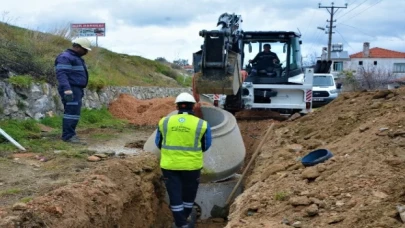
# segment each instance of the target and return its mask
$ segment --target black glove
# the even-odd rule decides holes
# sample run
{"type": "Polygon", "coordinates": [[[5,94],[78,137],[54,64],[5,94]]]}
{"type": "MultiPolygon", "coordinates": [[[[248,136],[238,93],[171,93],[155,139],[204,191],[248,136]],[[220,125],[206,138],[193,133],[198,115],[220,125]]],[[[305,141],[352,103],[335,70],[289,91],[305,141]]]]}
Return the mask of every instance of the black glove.
{"type": "Polygon", "coordinates": [[[70,102],[73,101],[73,97],[74,99],[73,94],[66,94],[65,93],[64,98],[66,102],[70,102]]]}

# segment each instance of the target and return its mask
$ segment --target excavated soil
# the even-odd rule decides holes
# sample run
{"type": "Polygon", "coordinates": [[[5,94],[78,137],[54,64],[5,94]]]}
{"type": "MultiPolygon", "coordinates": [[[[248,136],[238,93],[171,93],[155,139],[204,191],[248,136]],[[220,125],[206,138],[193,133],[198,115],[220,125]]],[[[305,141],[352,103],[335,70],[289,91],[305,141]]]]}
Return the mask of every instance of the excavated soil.
{"type": "MultiPolygon", "coordinates": [[[[276,125],[276,129],[262,149],[246,182],[244,193],[237,198],[232,206],[227,227],[291,227],[294,223],[295,227],[339,227],[343,228],[354,227],[405,227],[396,210],[396,205],[405,203],[405,179],[404,175],[405,163],[405,89],[395,91],[365,92],[342,94],[338,99],[326,106],[306,116],[291,122],[283,122],[276,125]],[[304,167],[299,159],[315,149],[328,149],[335,155],[325,162],[311,167],[304,167]]],[[[261,128],[257,134],[262,134],[266,127],[264,122],[261,128]]]]}
{"type": "Polygon", "coordinates": [[[165,192],[160,179],[161,175],[156,157],[148,153],[142,153],[136,156],[123,159],[117,158],[100,163],[98,167],[93,170],[76,183],[64,186],[34,199],[25,206],[16,209],[13,214],[3,218],[0,212],[0,227],[56,227],[60,228],[69,227],[82,228],[95,227],[170,227],[172,223],[171,213],[167,205],[163,200],[165,192]]]}
{"type": "MultiPolygon", "coordinates": [[[[113,116],[122,119],[128,120],[132,124],[140,126],[156,126],[161,118],[164,117],[176,109],[174,102],[176,98],[172,97],[162,98],[157,98],[145,100],[136,99],[136,98],[128,94],[121,94],[118,98],[110,104],[109,109],[113,116]]],[[[212,105],[205,102],[201,102],[202,105],[212,105]]]]}
{"type": "MultiPolygon", "coordinates": [[[[345,93],[328,105],[293,121],[260,120],[256,121],[239,120],[238,123],[246,148],[245,166],[271,123],[275,123],[275,129],[266,141],[249,172],[244,184],[244,191],[232,204],[227,223],[219,219],[200,222],[197,227],[337,227],[341,228],[352,227],[405,227],[396,210],[397,204],[405,204],[405,178],[403,172],[405,165],[405,89],[393,91],[345,93]],[[299,160],[314,149],[328,149],[333,153],[333,157],[325,162],[311,167],[304,167],[299,160]]],[[[159,178],[158,162],[153,155],[144,153],[122,159],[116,158],[103,161],[93,170],[84,175],[80,181],[61,187],[33,200],[27,204],[27,208],[9,213],[0,212],[0,227],[13,227],[10,222],[14,220],[24,227],[170,227],[172,220],[168,205],[162,200],[165,190],[159,178]]],[[[172,111],[174,98],[167,98],[144,101],[123,94],[110,108],[113,115],[129,120],[134,124],[155,126],[158,120],[172,111]]],[[[140,148],[142,141],[126,145],[132,148],[140,148]]]]}

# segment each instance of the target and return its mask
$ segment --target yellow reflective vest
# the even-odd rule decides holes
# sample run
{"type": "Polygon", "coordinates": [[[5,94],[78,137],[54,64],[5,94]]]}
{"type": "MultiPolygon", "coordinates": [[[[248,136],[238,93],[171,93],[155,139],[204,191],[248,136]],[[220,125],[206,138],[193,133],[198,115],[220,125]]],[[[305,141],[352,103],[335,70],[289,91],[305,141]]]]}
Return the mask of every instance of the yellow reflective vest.
{"type": "Polygon", "coordinates": [[[203,168],[203,154],[201,140],[207,129],[207,123],[206,121],[192,115],[186,114],[178,114],[163,118],[159,122],[159,130],[162,135],[162,141],[160,165],[162,169],[173,170],[197,170],[203,168]]]}

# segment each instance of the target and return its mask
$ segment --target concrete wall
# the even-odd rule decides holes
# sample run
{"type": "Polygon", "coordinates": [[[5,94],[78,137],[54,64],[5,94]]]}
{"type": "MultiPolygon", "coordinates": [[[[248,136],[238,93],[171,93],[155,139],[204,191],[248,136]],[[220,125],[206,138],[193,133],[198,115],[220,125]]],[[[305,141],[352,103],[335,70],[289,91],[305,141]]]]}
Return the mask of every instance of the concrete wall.
{"type": "MultiPolygon", "coordinates": [[[[57,88],[45,83],[37,83],[31,84],[30,88],[22,88],[16,87],[7,82],[7,80],[0,80],[0,120],[5,119],[25,119],[29,118],[40,119],[51,113],[56,114],[61,114],[63,111],[63,107],[58,93],[57,92],[57,88]]],[[[83,106],[87,108],[98,109],[104,106],[108,106],[119,94],[123,93],[130,94],[139,99],[147,99],[163,97],[175,97],[181,92],[191,92],[191,88],[173,88],[151,87],[111,87],[106,88],[99,92],[92,91],[85,89],[85,95],[83,99],[83,106]]]]}

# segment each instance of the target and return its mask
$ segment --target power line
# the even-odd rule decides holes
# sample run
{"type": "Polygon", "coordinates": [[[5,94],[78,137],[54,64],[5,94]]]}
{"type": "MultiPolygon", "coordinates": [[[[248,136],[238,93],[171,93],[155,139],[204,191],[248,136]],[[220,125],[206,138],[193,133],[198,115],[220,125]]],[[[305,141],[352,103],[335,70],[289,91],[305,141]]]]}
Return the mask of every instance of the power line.
{"type": "Polygon", "coordinates": [[[314,17],[315,13],[313,13],[309,23],[306,29],[305,30],[304,34],[306,34],[306,33],[311,26],[312,21],[314,17]]]}
{"type": "Polygon", "coordinates": [[[359,0],[355,0],[351,3],[350,4],[352,5],[359,0]]]}
{"type": "Polygon", "coordinates": [[[381,0],[380,0],[377,2],[365,9],[361,12],[348,19],[343,21],[343,22],[351,19],[358,16],[359,15],[363,13],[369,9],[373,7],[383,1],[381,0]]]}
{"type": "Polygon", "coordinates": [[[344,38],[341,33],[337,30],[335,30],[340,36],[347,45],[351,48],[354,53],[355,51],[350,45],[344,38]]]}
{"type": "MultiPolygon", "coordinates": [[[[354,1],[350,3],[348,1],[347,3],[351,5],[355,5],[353,4],[359,0],[354,0],[354,1]]],[[[336,12],[335,16],[340,15],[339,13],[344,11],[339,11],[337,12],[336,12]]]]}
{"type": "Polygon", "coordinates": [[[349,27],[350,27],[357,30],[358,31],[366,35],[371,37],[375,38],[377,37],[366,33],[360,29],[356,27],[349,25],[341,23],[339,23],[339,25],[343,25],[349,27]]]}
{"type": "Polygon", "coordinates": [[[354,10],[359,7],[363,4],[369,0],[366,0],[364,1],[355,7],[344,14],[337,18],[338,19],[339,19],[348,14],[354,10]]]}
{"type": "Polygon", "coordinates": [[[313,50],[313,47],[315,43],[317,43],[320,38],[322,33],[318,30],[316,30],[316,34],[314,35],[316,35],[314,41],[311,45],[309,49],[309,50],[313,50]]]}
{"type": "MultiPolygon", "coordinates": [[[[377,39],[377,36],[371,35],[365,32],[358,28],[351,25],[343,24],[344,23],[339,23],[339,25],[342,25],[350,27],[357,30],[358,31],[364,34],[365,35],[369,36],[373,38],[377,39]]],[[[403,38],[397,35],[393,35],[395,38],[405,41],[403,38]]],[[[389,39],[386,39],[386,41],[395,41],[395,39],[391,39],[393,38],[389,39]]]]}

